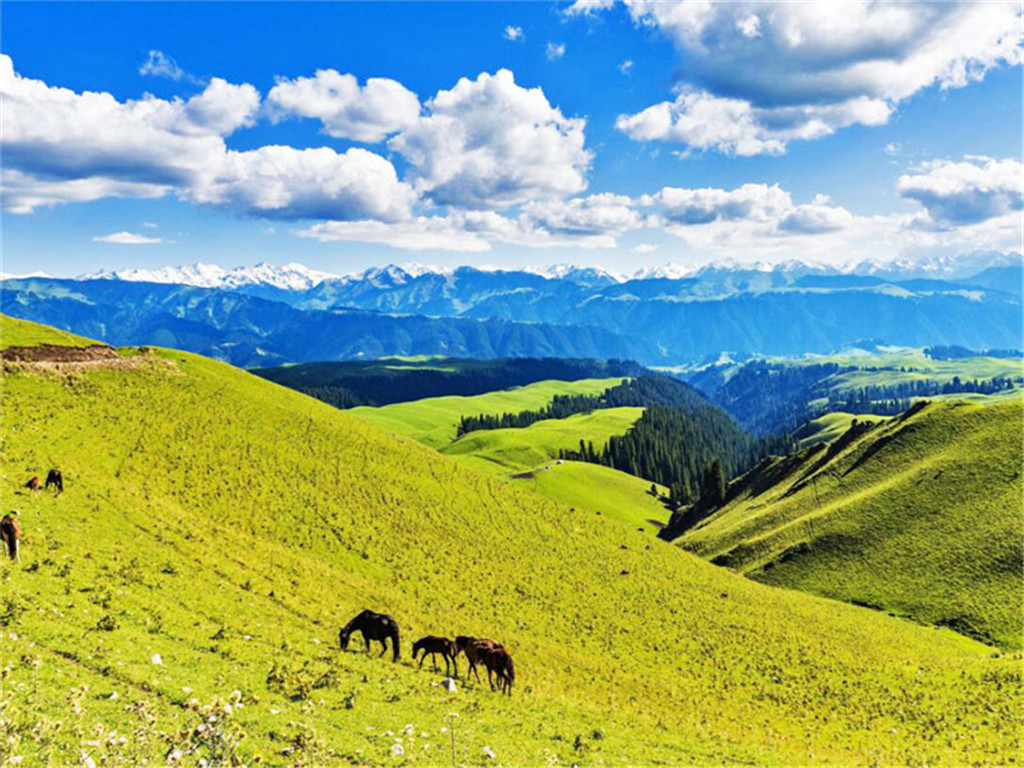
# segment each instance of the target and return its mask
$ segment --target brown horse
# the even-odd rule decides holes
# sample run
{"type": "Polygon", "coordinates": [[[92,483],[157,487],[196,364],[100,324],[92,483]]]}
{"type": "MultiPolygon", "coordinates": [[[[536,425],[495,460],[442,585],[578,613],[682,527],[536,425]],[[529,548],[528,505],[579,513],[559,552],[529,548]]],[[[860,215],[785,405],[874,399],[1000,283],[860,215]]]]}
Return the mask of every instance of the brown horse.
{"type": "Polygon", "coordinates": [[[34,492],[41,490],[42,484],[40,479],[38,476],[34,476],[26,483],[25,487],[30,490],[34,492]]]}
{"type": "Polygon", "coordinates": [[[412,657],[415,662],[419,652],[423,651],[419,666],[421,670],[426,657],[430,655],[434,669],[437,670],[436,654],[440,654],[444,658],[446,669],[446,675],[453,675],[449,669],[449,659],[454,670],[454,676],[458,677],[456,657],[459,652],[454,641],[444,637],[434,636],[426,636],[415,642],[412,651],[412,657]]]}
{"type": "MultiPolygon", "coordinates": [[[[476,675],[478,682],[482,682],[476,665],[483,662],[484,655],[490,650],[504,649],[496,640],[477,638],[466,636],[457,636],[455,640],[457,651],[465,654],[469,667],[469,671],[476,675]]],[[[470,675],[467,671],[467,680],[470,675]]]]}
{"type": "Polygon", "coordinates": [[[0,521],[0,538],[11,560],[20,563],[20,525],[18,519],[16,510],[11,513],[4,516],[0,521]]]}
{"type": "Polygon", "coordinates": [[[493,691],[494,686],[491,676],[493,671],[498,681],[498,688],[502,693],[506,693],[511,697],[511,690],[515,676],[512,658],[505,648],[486,648],[481,655],[481,661],[487,669],[489,681],[493,691]]]}
{"type": "Polygon", "coordinates": [[[367,653],[369,653],[371,640],[378,641],[382,643],[382,650],[379,656],[383,656],[387,649],[387,640],[391,639],[393,654],[393,661],[397,662],[399,657],[399,631],[397,622],[389,615],[375,613],[365,609],[339,631],[339,642],[342,650],[346,650],[352,633],[358,631],[363,634],[367,653]]]}
{"type": "Polygon", "coordinates": [[[56,487],[58,493],[63,493],[63,480],[61,471],[55,468],[48,471],[45,487],[48,491],[52,485],[56,487]]]}

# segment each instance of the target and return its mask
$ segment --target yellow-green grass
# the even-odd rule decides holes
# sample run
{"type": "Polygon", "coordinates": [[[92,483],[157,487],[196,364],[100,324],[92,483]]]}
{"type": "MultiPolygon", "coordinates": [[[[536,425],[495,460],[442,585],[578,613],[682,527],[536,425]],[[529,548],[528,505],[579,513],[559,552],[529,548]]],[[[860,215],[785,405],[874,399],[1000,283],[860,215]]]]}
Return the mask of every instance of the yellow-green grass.
{"type": "Polygon", "coordinates": [[[621,378],[605,379],[585,379],[571,382],[547,380],[520,387],[473,396],[446,396],[393,404],[380,407],[360,407],[349,410],[352,415],[393,432],[409,437],[433,448],[442,448],[456,439],[457,426],[461,416],[490,415],[540,409],[551,403],[555,395],[566,394],[596,395],[621,382],[621,378]]]}
{"type": "Polygon", "coordinates": [[[1019,401],[983,406],[958,402],[932,403],[908,418],[888,420],[851,440],[843,439],[808,453],[788,466],[781,462],[738,482],[747,488],[740,496],[680,540],[686,549],[734,568],[760,581],[872,606],[931,624],[950,626],[1006,648],[1020,649],[1022,640],[1022,572],[1024,532],[1021,435],[1024,415],[1019,401]]]}
{"type": "Polygon", "coordinates": [[[470,456],[488,463],[497,471],[504,472],[527,469],[558,458],[560,450],[578,450],[581,439],[592,442],[597,450],[601,450],[611,436],[625,434],[642,415],[645,409],[637,407],[620,407],[592,411],[559,419],[542,420],[520,429],[512,428],[474,431],[462,436],[441,450],[444,454],[454,456],[470,456]]]}
{"type": "Polygon", "coordinates": [[[549,462],[530,471],[513,475],[510,481],[552,500],[589,512],[600,513],[607,517],[644,530],[660,527],[668,521],[669,513],[664,504],[659,498],[667,495],[667,489],[656,485],[658,497],[650,493],[652,483],[606,466],[582,462],[566,461],[561,463],[549,462]]]}
{"type": "Polygon", "coordinates": [[[822,442],[830,442],[845,433],[849,428],[853,420],[860,422],[877,423],[884,421],[889,417],[867,414],[853,414],[839,411],[828,413],[811,420],[795,433],[800,449],[822,442]]]}
{"type": "Polygon", "coordinates": [[[79,763],[83,752],[100,764],[164,764],[171,742],[185,741],[199,721],[184,704],[240,691],[245,705],[231,716],[247,733],[238,754],[248,764],[498,764],[1020,764],[1021,658],[1004,656],[952,632],[933,630],[871,611],[749,581],[590,512],[553,503],[361,422],[336,409],[220,363],[180,352],[155,351],[126,366],[13,368],[4,373],[2,496],[22,512],[22,566],[2,565],[4,762],[23,756],[25,765],[79,763]],[[510,700],[470,683],[451,695],[408,662],[409,641],[422,634],[458,632],[498,637],[516,656],[518,684],[510,700]],[[365,606],[396,615],[404,635],[402,664],[337,651],[334,640],[339,624],[365,606]],[[28,494],[22,482],[53,465],[64,470],[65,494],[28,494]],[[127,737],[124,744],[96,732],[100,724],[127,737]]]}
{"type": "Polygon", "coordinates": [[[100,343],[71,333],[48,326],[43,326],[27,321],[14,318],[4,315],[0,315],[1,320],[0,327],[0,349],[5,349],[11,347],[47,345],[78,347],[91,346],[100,343]]]}

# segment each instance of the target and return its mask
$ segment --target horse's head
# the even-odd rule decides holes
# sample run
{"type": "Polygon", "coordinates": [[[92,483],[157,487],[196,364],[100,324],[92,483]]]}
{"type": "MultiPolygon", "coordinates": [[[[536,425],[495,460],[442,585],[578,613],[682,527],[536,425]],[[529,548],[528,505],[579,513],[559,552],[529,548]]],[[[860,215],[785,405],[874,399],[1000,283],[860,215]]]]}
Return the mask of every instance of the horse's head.
{"type": "Polygon", "coordinates": [[[454,642],[456,656],[461,651],[464,652],[466,647],[475,639],[468,636],[457,636],[454,642]]]}
{"type": "Polygon", "coordinates": [[[339,642],[341,650],[347,650],[348,645],[351,632],[344,628],[342,628],[339,633],[339,642]]]}

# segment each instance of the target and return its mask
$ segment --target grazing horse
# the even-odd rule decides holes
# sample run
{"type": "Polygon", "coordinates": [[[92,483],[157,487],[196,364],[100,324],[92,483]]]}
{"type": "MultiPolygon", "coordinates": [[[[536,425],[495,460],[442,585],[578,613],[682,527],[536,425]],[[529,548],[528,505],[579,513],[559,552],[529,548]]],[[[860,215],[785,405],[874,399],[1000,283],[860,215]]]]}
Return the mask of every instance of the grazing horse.
{"type": "Polygon", "coordinates": [[[11,513],[4,516],[0,521],[0,538],[11,560],[20,563],[20,552],[19,548],[20,538],[20,525],[18,519],[16,510],[11,513]]]}
{"type": "Polygon", "coordinates": [[[412,657],[415,662],[419,651],[423,652],[419,667],[421,668],[427,656],[430,655],[435,670],[437,669],[436,654],[440,654],[444,659],[446,667],[446,675],[452,676],[449,667],[449,659],[454,670],[454,676],[458,677],[456,657],[459,652],[454,641],[444,637],[434,636],[425,636],[413,644],[412,657]]]}
{"type": "Polygon", "coordinates": [[[382,643],[382,650],[379,656],[383,656],[387,649],[387,640],[391,639],[393,654],[393,661],[397,662],[399,657],[399,630],[397,622],[390,616],[373,612],[365,609],[339,631],[339,642],[342,650],[346,650],[352,633],[358,631],[362,633],[365,641],[367,653],[369,653],[371,640],[378,641],[382,643]]]}
{"type": "Polygon", "coordinates": [[[48,473],[45,485],[45,487],[48,491],[52,485],[56,487],[58,493],[63,493],[63,480],[61,471],[57,469],[51,469],[48,473]]]}
{"type": "Polygon", "coordinates": [[[511,697],[511,689],[515,678],[514,667],[511,655],[503,648],[486,648],[480,659],[488,671],[488,675],[492,690],[494,690],[494,685],[491,678],[492,672],[496,675],[498,682],[498,688],[502,693],[506,693],[511,697]]]}
{"type": "Polygon", "coordinates": [[[34,476],[26,483],[25,487],[30,490],[34,492],[40,490],[42,486],[39,476],[34,476]]]}
{"type": "Polygon", "coordinates": [[[456,655],[460,652],[465,654],[469,665],[468,679],[470,671],[475,674],[478,682],[482,682],[476,665],[482,662],[485,654],[491,650],[503,649],[501,644],[494,640],[477,638],[466,636],[457,636],[455,641],[457,650],[456,655]]]}

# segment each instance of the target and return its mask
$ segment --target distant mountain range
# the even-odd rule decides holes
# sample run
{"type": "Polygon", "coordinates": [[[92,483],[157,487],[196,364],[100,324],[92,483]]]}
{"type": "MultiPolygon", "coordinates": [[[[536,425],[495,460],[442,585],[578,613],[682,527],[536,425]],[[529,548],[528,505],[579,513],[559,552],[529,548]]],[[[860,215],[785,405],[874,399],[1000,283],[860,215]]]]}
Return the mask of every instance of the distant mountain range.
{"type": "Polygon", "coordinates": [[[778,355],[832,352],[856,340],[870,338],[901,346],[958,345],[973,348],[1021,348],[1021,257],[987,252],[913,263],[862,262],[843,269],[798,261],[775,265],[718,263],[687,271],[671,268],[645,271],[629,278],[599,268],[562,266],[515,270],[387,265],[340,277],[295,264],[229,269],[200,264],[154,270],[130,269],[84,275],[72,281],[36,276],[3,280],[2,311],[117,344],[152,344],[184,348],[247,365],[367,358],[388,354],[442,354],[468,357],[551,356],[634,358],[647,364],[676,365],[723,352],[778,355]]]}

